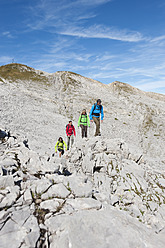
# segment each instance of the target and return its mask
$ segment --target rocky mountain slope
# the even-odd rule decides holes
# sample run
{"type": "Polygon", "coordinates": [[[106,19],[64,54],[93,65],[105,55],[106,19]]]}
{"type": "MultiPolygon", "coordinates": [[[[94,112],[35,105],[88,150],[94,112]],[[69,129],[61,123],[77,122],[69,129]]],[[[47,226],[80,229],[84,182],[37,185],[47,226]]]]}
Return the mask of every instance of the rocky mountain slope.
{"type": "Polygon", "coordinates": [[[71,72],[58,72],[51,74],[35,70],[27,66],[18,64],[11,64],[0,67],[0,112],[1,116],[0,127],[11,131],[13,137],[0,144],[0,225],[0,242],[3,248],[14,245],[14,247],[67,247],[71,248],[84,247],[90,248],[95,247],[103,248],[110,247],[165,247],[165,175],[164,171],[165,165],[165,153],[164,149],[165,139],[165,95],[143,92],[125,83],[115,82],[107,85],[71,72]],[[105,116],[104,122],[101,127],[102,131],[102,137],[93,137],[94,125],[89,129],[88,139],[82,140],[77,125],[78,117],[84,107],[89,112],[92,105],[98,98],[102,99],[105,116]],[[77,130],[77,135],[73,148],[60,159],[56,156],[51,156],[54,151],[54,145],[60,135],[65,138],[65,126],[71,118],[77,130]]]}

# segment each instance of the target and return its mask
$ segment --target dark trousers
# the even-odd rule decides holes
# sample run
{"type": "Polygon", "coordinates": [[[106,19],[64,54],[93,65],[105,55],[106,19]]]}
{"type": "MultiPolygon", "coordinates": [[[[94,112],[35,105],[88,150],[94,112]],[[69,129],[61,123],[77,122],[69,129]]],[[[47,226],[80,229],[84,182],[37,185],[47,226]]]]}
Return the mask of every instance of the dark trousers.
{"type": "Polygon", "coordinates": [[[85,126],[81,124],[80,126],[82,131],[82,138],[87,137],[87,126],[85,126]]]}
{"type": "Polygon", "coordinates": [[[95,121],[96,129],[95,136],[101,135],[100,134],[100,117],[96,118],[98,117],[93,117],[94,123],[95,121]]]}

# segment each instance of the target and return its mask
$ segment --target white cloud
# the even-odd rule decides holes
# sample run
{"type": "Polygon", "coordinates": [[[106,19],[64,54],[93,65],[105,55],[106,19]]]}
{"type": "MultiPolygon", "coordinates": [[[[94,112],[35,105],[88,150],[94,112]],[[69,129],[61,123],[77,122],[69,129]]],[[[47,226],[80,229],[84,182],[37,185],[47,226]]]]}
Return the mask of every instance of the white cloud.
{"type": "Polygon", "coordinates": [[[48,1],[42,0],[37,6],[37,7],[32,9],[36,20],[33,22],[28,24],[29,27],[34,30],[40,30],[44,29],[48,32],[53,33],[59,33],[57,34],[72,36],[84,38],[90,38],[109,39],[122,41],[133,42],[138,42],[145,39],[141,33],[136,31],[133,31],[125,29],[119,29],[102,25],[97,24],[89,26],[87,22],[90,19],[96,17],[96,13],[90,12],[90,9],[94,6],[101,5],[109,2],[112,0],[95,0],[91,1],[87,0],[79,0],[68,3],[66,0],[63,0],[59,2],[50,0],[48,1]]]}
{"type": "Polygon", "coordinates": [[[135,84],[136,87],[144,91],[154,91],[158,89],[162,89],[160,88],[164,89],[164,95],[165,93],[165,78],[160,81],[156,81],[152,82],[154,81],[149,82],[143,81],[139,82],[139,84],[135,84]]]}
{"type": "Polygon", "coordinates": [[[133,42],[137,42],[145,39],[144,38],[139,32],[138,32],[123,30],[119,30],[112,28],[107,27],[103,25],[94,25],[87,28],[77,27],[69,27],[65,30],[61,31],[59,31],[59,33],[64,35],[75,36],[85,38],[90,38],[109,39],[122,41],[133,42]]]}
{"type": "Polygon", "coordinates": [[[8,56],[0,56],[0,63],[2,64],[11,63],[13,60],[13,58],[8,56]]]}
{"type": "Polygon", "coordinates": [[[77,3],[79,4],[83,4],[89,6],[93,6],[105,4],[112,1],[113,0],[91,0],[93,1],[87,0],[78,0],[77,3]]]}
{"type": "Polygon", "coordinates": [[[2,36],[5,36],[9,38],[13,38],[12,34],[8,31],[6,31],[2,33],[2,36]]]}
{"type": "Polygon", "coordinates": [[[152,42],[156,42],[165,41],[165,35],[161,35],[163,36],[159,36],[154,38],[150,40],[152,42]]]}
{"type": "Polygon", "coordinates": [[[103,62],[111,60],[116,58],[116,56],[114,55],[108,54],[106,51],[106,53],[102,55],[98,55],[96,56],[96,60],[94,61],[99,62],[103,62]]]}

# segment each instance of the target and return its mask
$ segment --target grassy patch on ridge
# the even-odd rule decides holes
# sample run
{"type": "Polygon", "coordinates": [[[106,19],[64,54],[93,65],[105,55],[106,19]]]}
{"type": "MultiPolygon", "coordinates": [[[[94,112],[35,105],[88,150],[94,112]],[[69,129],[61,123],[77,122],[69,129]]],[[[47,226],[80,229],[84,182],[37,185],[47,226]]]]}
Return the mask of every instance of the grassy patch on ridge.
{"type": "Polygon", "coordinates": [[[12,63],[12,64],[5,65],[0,67],[0,77],[5,79],[6,80],[10,81],[8,82],[26,81],[24,80],[29,81],[46,82],[47,82],[47,78],[44,76],[42,72],[40,74],[38,73],[32,68],[25,65],[20,64],[16,63],[12,63]]]}

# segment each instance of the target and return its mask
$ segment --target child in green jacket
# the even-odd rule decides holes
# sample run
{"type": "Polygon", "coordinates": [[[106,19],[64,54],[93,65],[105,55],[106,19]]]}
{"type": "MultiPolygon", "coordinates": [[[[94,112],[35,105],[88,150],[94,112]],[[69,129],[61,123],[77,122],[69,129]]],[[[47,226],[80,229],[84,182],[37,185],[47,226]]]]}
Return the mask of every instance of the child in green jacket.
{"type": "Polygon", "coordinates": [[[87,126],[90,127],[90,121],[85,109],[84,108],[79,118],[78,123],[78,127],[80,126],[82,130],[82,138],[85,137],[87,137],[87,126]]]}
{"type": "Polygon", "coordinates": [[[64,154],[64,145],[67,151],[67,146],[65,142],[63,141],[62,137],[59,137],[59,138],[55,146],[55,151],[57,154],[57,148],[59,152],[59,157],[62,157],[60,156],[64,154]]]}

